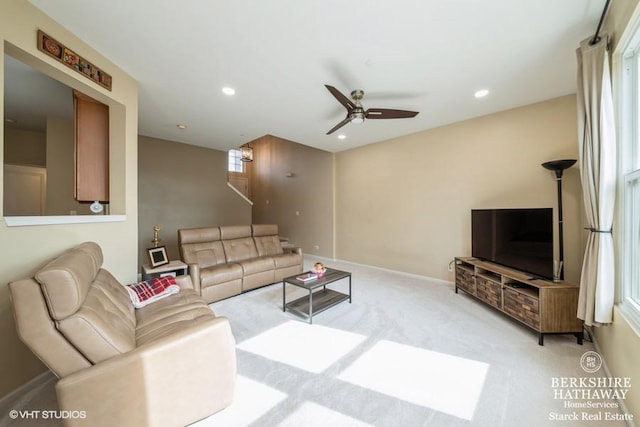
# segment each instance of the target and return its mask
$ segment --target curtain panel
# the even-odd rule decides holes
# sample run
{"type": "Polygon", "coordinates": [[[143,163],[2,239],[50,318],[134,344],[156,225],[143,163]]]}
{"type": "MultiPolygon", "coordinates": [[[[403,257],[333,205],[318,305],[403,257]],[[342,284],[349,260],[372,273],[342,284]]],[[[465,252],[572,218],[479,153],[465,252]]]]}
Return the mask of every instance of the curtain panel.
{"type": "Polygon", "coordinates": [[[612,322],[615,283],[614,270],[614,249],[612,233],[616,185],[616,147],[612,89],[609,62],[608,35],[602,34],[600,42],[590,45],[591,38],[582,41],[577,51],[578,73],[577,98],[579,163],[587,225],[589,232],[581,273],[578,311],[577,315],[588,326],[597,326],[612,322]]]}

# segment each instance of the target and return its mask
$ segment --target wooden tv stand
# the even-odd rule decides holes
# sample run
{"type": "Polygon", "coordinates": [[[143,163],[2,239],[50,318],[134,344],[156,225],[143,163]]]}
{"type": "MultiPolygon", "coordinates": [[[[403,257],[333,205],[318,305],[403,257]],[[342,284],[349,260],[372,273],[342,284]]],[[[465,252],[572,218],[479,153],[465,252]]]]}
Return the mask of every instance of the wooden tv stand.
{"type": "Polygon", "coordinates": [[[557,282],[536,278],[527,273],[475,258],[455,257],[455,293],[459,289],[521,322],[539,333],[539,345],[543,345],[544,334],[575,334],[578,344],[582,345],[583,337],[583,322],[577,318],[578,286],[567,282],[557,282]]]}

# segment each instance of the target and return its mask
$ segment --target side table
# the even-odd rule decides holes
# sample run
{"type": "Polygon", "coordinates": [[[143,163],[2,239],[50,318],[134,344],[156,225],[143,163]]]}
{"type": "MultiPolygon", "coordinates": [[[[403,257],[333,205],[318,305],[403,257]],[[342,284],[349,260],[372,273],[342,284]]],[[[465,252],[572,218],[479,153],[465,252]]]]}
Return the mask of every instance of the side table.
{"type": "Polygon", "coordinates": [[[183,262],[179,260],[175,260],[168,262],[170,263],[155,268],[151,268],[150,265],[146,264],[142,266],[142,280],[146,280],[151,279],[156,277],[173,276],[185,275],[188,274],[188,265],[183,262]]]}

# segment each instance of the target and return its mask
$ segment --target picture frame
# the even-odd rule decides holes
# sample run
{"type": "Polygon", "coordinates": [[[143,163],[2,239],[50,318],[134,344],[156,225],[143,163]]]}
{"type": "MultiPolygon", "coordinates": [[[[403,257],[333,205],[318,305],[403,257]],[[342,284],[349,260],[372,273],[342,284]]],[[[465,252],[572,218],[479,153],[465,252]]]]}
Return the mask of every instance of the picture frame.
{"type": "Polygon", "coordinates": [[[152,268],[158,267],[169,263],[169,261],[166,250],[166,246],[157,246],[159,247],[148,248],[147,251],[150,264],[152,268]]]}

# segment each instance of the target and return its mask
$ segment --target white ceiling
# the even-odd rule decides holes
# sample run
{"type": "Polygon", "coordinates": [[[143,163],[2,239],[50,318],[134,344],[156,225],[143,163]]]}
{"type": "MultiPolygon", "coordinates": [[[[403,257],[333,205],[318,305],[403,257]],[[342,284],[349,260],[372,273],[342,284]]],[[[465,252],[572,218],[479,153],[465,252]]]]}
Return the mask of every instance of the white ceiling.
{"type": "Polygon", "coordinates": [[[393,1],[295,0],[110,0],[29,0],[35,5],[126,71],[139,82],[139,134],[223,150],[227,150],[268,133],[317,148],[335,152],[575,92],[575,50],[581,40],[594,33],[606,0],[397,0],[393,1]],[[368,120],[362,125],[350,124],[330,136],[325,133],[345,117],[345,111],[323,85],[330,84],[346,94],[357,87],[364,90],[363,108],[377,107],[420,111],[414,119],[368,120]],[[491,93],[484,99],[474,99],[474,92],[485,87],[491,93]],[[233,98],[220,93],[223,86],[236,88],[233,98]],[[186,130],[177,130],[178,122],[188,125],[186,130]],[[336,138],[340,132],[347,136],[343,141],[336,138]]]}

